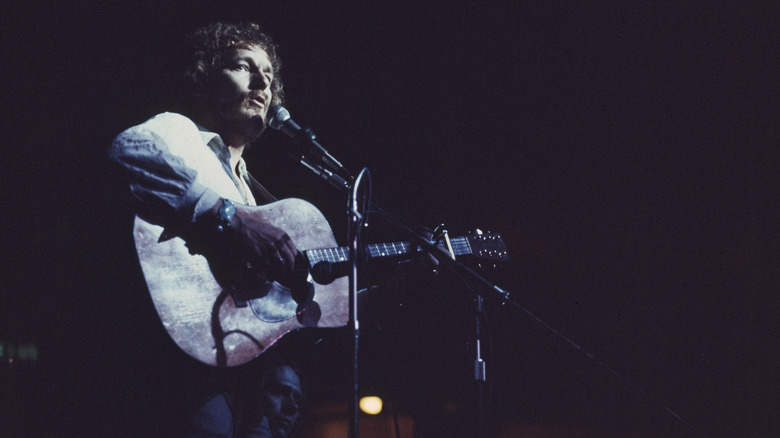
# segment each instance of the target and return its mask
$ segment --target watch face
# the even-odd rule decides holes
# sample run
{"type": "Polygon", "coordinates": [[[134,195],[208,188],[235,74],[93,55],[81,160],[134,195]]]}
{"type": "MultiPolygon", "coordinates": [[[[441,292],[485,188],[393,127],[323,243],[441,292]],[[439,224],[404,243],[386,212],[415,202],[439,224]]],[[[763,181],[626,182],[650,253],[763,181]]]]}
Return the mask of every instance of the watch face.
{"type": "Polygon", "coordinates": [[[218,219],[217,230],[220,232],[224,231],[231,223],[235,213],[236,209],[235,205],[231,201],[227,200],[223,200],[223,204],[218,211],[217,218],[218,219]]]}

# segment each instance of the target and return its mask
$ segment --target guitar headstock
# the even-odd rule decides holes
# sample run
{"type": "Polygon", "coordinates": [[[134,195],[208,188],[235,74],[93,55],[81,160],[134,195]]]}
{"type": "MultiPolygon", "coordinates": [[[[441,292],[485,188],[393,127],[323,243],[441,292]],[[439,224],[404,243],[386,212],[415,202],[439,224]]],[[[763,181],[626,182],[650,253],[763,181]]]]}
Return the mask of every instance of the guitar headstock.
{"type": "Polygon", "coordinates": [[[464,236],[466,239],[471,249],[471,256],[479,260],[480,268],[495,267],[511,260],[511,258],[506,248],[501,235],[497,233],[484,233],[478,229],[464,236]]]}

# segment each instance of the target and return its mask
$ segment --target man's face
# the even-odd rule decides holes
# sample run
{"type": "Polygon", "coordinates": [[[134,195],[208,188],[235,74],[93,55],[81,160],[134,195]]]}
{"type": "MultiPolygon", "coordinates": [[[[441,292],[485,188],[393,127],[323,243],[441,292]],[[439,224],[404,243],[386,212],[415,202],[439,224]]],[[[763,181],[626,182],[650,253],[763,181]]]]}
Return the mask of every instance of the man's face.
{"type": "Polygon", "coordinates": [[[256,139],[266,127],[266,116],[272,99],[271,84],[274,77],[273,67],[266,51],[256,45],[245,48],[237,47],[228,49],[221,57],[220,61],[211,77],[205,94],[207,105],[216,130],[224,137],[240,136],[238,138],[248,141],[256,139]]]}
{"type": "Polygon", "coordinates": [[[273,438],[286,438],[292,429],[300,413],[300,404],[302,396],[301,385],[298,375],[289,366],[281,366],[268,370],[263,379],[263,390],[261,394],[261,402],[264,414],[267,418],[273,438]]]}

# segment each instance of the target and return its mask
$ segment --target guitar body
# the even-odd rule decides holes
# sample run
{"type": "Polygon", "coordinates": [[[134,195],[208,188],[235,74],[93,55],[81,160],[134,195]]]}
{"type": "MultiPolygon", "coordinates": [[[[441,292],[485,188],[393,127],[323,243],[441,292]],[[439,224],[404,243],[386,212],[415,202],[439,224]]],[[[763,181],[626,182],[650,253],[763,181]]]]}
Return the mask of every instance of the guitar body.
{"type": "MultiPolygon", "coordinates": [[[[348,277],[342,277],[325,286],[312,282],[314,293],[312,300],[300,305],[293,300],[290,291],[277,283],[269,284],[254,298],[244,300],[229,289],[224,288],[217,282],[205,257],[191,254],[182,238],[161,239],[163,228],[135,217],[134,238],[142,270],[156,310],[165,328],[176,344],[191,357],[211,366],[230,367],[245,363],[257,356],[287,333],[305,327],[342,327],[348,323],[348,277]]],[[[286,231],[301,251],[311,249],[336,247],[336,242],[327,220],[312,204],[299,199],[288,199],[253,208],[252,215],[286,231]]]]}

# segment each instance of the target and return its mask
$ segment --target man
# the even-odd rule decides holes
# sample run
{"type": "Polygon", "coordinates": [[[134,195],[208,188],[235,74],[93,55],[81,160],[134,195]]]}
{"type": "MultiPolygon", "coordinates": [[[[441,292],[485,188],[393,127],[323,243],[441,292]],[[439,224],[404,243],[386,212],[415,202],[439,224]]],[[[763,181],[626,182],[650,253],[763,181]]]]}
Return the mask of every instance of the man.
{"type": "MultiPolygon", "coordinates": [[[[269,108],[282,103],[283,89],[279,72],[281,64],[273,41],[255,24],[216,24],[193,31],[186,39],[189,57],[185,69],[186,87],[190,110],[188,114],[162,113],[117,135],[108,155],[126,173],[138,216],[165,229],[160,239],[170,236],[182,237],[192,253],[203,254],[216,265],[227,264],[226,268],[211,266],[217,280],[235,281],[243,271],[251,271],[250,279],[277,279],[293,272],[298,250],[286,232],[251,214],[247,206],[274,201],[273,197],[247,173],[243,155],[265,130],[269,108]]],[[[185,420],[190,437],[207,436],[233,437],[245,432],[250,436],[263,436],[265,430],[276,438],[285,436],[297,418],[299,408],[291,402],[301,390],[296,374],[280,367],[262,383],[267,390],[262,406],[265,424],[251,421],[242,403],[237,403],[231,391],[217,385],[208,390],[205,398],[196,400],[195,416],[185,420]],[[250,424],[255,426],[249,433],[244,429],[250,424]]],[[[257,384],[256,378],[250,377],[244,382],[249,389],[257,384]]]]}
{"type": "Polygon", "coordinates": [[[108,155],[128,173],[130,189],[136,201],[139,215],[184,237],[193,252],[221,249],[236,266],[251,266],[263,275],[270,278],[292,273],[297,252],[295,245],[283,230],[251,217],[245,205],[256,205],[256,195],[265,203],[274,199],[248,174],[242,155],[264,131],[269,108],[282,102],[282,82],[279,76],[280,62],[273,42],[256,24],[236,25],[217,24],[194,31],[186,39],[190,57],[185,73],[192,117],[171,113],[163,113],[120,134],[115,140],[108,155]]]}
{"type": "Polygon", "coordinates": [[[227,373],[223,391],[206,400],[198,406],[195,414],[189,417],[187,428],[187,437],[194,438],[199,437],[234,436],[245,438],[288,438],[295,427],[300,415],[304,395],[300,375],[294,366],[280,355],[268,351],[258,360],[227,373]]]}
{"type": "Polygon", "coordinates": [[[247,412],[244,419],[241,436],[249,438],[258,438],[266,435],[275,438],[287,438],[294,428],[301,412],[304,394],[300,376],[293,365],[279,356],[266,354],[261,360],[262,376],[258,392],[253,391],[252,386],[241,386],[247,395],[247,412]]]}
{"type": "MultiPolygon", "coordinates": [[[[255,24],[225,24],[219,23],[196,30],[186,37],[188,60],[185,67],[186,91],[189,107],[188,116],[174,113],[163,113],[123,132],[115,138],[108,156],[120,166],[127,177],[139,217],[165,228],[166,232],[184,238],[191,252],[219,256],[219,262],[229,264],[231,269],[250,269],[258,276],[272,279],[292,272],[298,250],[285,231],[248,214],[247,206],[274,201],[273,197],[248,174],[242,155],[265,130],[269,107],[282,103],[283,89],[279,71],[281,65],[273,41],[255,24]]],[[[239,431],[241,415],[228,391],[210,390],[210,394],[188,422],[189,436],[211,436],[234,437],[239,431]]],[[[297,418],[298,410],[292,408],[287,396],[281,398],[268,390],[265,424],[257,424],[249,436],[285,437],[297,418]]],[[[290,393],[300,393],[300,383],[292,369],[275,368],[262,383],[266,388],[283,388],[290,393]]],[[[247,381],[247,387],[256,386],[257,381],[247,381]]]]}
{"type": "Polygon", "coordinates": [[[268,422],[268,426],[273,438],[286,438],[294,427],[300,413],[301,400],[303,396],[300,379],[298,375],[293,368],[287,365],[281,365],[270,369],[265,373],[262,382],[260,396],[260,404],[263,420],[268,422]]]}

